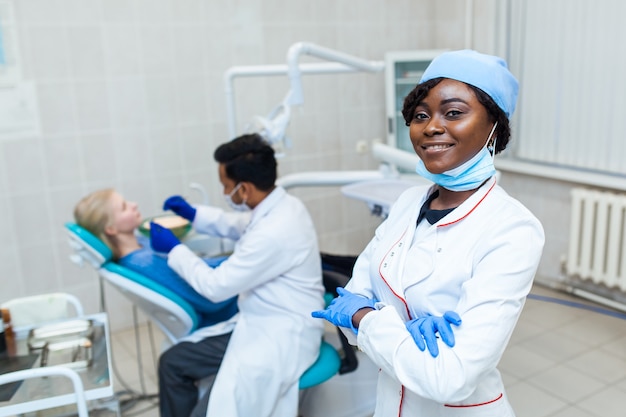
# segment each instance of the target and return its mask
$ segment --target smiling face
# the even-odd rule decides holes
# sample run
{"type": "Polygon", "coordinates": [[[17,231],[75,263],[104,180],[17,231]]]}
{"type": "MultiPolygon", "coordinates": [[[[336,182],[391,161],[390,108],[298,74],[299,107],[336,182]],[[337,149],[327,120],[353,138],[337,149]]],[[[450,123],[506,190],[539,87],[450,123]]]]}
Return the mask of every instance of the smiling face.
{"type": "Polygon", "coordinates": [[[409,134],[415,152],[422,160],[427,170],[434,174],[439,174],[457,167],[470,159],[479,152],[486,142],[494,123],[490,118],[486,109],[478,100],[473,90],[464,83],[449,79],[444,79],[430,90],[426,96],[416,107],[409,125],[409,134]]]}

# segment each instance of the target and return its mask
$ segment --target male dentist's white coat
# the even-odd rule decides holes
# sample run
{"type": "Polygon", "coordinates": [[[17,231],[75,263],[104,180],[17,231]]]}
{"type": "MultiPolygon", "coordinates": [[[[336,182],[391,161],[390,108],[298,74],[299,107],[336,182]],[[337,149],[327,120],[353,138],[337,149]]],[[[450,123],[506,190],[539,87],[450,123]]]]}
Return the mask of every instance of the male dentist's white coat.
{"type": "Polygon", "coordinates": [[[238,294],[240,314],[210,396],[207,417],[280,417],[297,415],[299,377],[318,357],[324,323],[311,317],[311,312],[323,308],[323,288],[321,276],[321,262],[314,225],[303,203],[277,186],[251,213],[226,212],[215,207],[198,207],[193,225],[197,231],[237,240],[232,255],[217,268],[211,270],[184,245],[178,245],[170,252],[168,262],[173,269],[188,281],[196,291],[213,301],[224,300],[238,294]]]}

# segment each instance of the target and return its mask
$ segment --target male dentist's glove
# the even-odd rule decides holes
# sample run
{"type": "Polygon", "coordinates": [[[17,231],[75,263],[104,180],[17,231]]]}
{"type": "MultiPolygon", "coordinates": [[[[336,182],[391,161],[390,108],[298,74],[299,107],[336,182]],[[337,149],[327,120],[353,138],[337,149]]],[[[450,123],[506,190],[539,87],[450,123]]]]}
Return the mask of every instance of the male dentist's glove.
{"type": "Polygon", "coordinates": [[[154,222],[150,222],[150,242],[151,246],[154,251],[168,253],[176,246],[181,243],[177,237],[176,237],[172,231],[154,222]]]}
{"type": "Polygon", "coordinates": [[[312,317],[325,319],[335,325],[352,329],[355,334],[359,331],[352,325],[352,318],[356,312],[364,308],[374,308],[375,301],[363,296],[354,294],[347,290],[341,287],[337,287],[337,292],[339,296],[332,300],[332,301],[325,310],[315,311],[311,313],[312,317]]]}
{"type": "Polygon", "coordinates": [[[437,357],[439,353],[436,334],[438,331],[444,343],[450,347],[455,346],[455,340],[451,325],[452,324],[457,326],[461,324],[461,319],[457,313],[452,311],[446,311],[442,317],[436,316],[430,316],[411,320],[406,323],[406,327],[418,347],[422,352],[427,347],[432,357],[437,357]]]}
{"type": "Polygon", "coordinates": [[[178,195],[170,197],[166,199],[163,205],[163,210],[170,210],[193,223],[196,213],[196,209],[188,203],[186,201],[184,198],[178,195]]]}

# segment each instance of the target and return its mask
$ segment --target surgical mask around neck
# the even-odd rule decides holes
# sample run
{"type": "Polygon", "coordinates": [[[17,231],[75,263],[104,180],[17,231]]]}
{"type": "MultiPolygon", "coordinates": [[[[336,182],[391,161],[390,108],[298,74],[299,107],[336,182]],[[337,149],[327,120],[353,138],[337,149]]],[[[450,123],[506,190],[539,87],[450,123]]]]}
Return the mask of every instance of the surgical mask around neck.
{"type": "Polygon", "coordinates": [[[251,209],[247,206],[245,198],[242,203],[236,203],[232,200],[232,196],[237,192],[241,185],[239,182],[229,194],[225,194],[224,197],[226,202],[233,210],[242,212],[244,211],[248,211],[251,209]]]}
{"type": "Polygon", "coordinates": [[[496,173],[494,164],[495,152],[495,139],[493,145],[487,146],[497,126],[497,121],[493,127],[489,135],[485,144],[477,154],[466,162],[457,167],[440,174],[433,174],[428,171],[420,158],[416,167],[416,172],[421,176],[450,191],[466,191],[478,188],[482,183],[496,173]],[[493,148],[492,152],[489,151],[493,148]]]}

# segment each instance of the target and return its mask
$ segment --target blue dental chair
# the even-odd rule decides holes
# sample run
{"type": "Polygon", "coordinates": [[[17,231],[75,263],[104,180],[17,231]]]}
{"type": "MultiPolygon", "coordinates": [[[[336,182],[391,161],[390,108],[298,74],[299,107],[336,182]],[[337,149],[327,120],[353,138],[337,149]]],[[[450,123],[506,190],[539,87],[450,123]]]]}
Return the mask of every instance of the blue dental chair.
{"type": "MultiPolygon", "coordinates": [[[[79,225],[70,222],[65,224],[69,239],[69,243],[74,252],[71,258],[73,262],[81,265],[86,262],[96,269],[100,277],[123,293],[126,297],[149,317],[163,332],[173,345],[182,338],[194,332],[197,328],[199,319],[193,308],[182,298],[168,289],[140,274],[113,262],[111,250],[98,238],[79,225]]],[[[322,383],[339,373],[347,373],[357,368],[355,350],[345,341],[341,340],[343,355],[327,341],[322,340],[318,359],[301,377],[299,385],[300,389],[306,389],[322,383]]],[[[325,285],[327,289],[326,302],[330,302],[336,295],[336,288],[340,283],[335,276],[331,276],[327,285],[327,274],[333,271],[324,271],[325,285]]],[[[340,339],[345,337],[337,328],[340,339]]]]}
{"type": "Polygon", "coordinates": [[[187,302],[175,293],[142,275],[120,265],[112,261],[112,252],[101,240],[85,229],[74,223],[66,223],[70,246],[73,250],[72,261],[80,265],[86,262],[96,269],[99,275],[107,282],[124,294],[135,305],[147,315],[163,332],[170,342],[174,344],[197,329],[199,320],[197,314],[187,302]]]}

